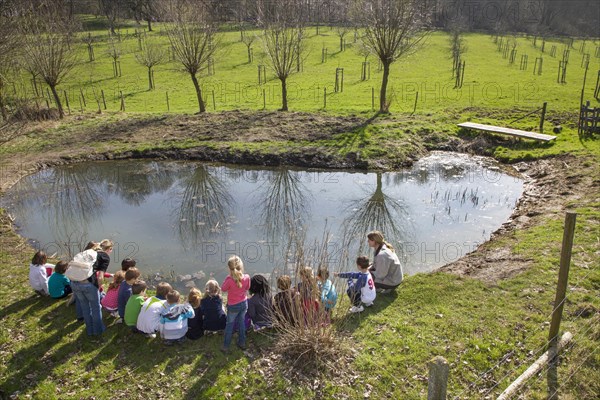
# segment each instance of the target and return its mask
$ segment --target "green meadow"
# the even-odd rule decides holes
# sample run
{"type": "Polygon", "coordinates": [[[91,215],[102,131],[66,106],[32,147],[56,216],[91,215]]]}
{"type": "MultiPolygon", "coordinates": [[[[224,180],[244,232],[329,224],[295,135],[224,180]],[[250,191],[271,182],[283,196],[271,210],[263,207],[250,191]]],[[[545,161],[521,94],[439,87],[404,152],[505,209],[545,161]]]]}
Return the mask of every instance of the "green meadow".
{"type": "MultiPolygon", "coordinates": [[[[445,32],[433,32],[418,50],[393,64],[391,73],[390,92],[393,97],[391,112],[413,112],[417,94],[416,113],[425,113],[463,109],[471,107],[533,110],[548,102],[548,118],[554,113],[577,110],[585,70],[582,66],[583,54],[591,54],[585,97],[591,100],[600,59],[594,55],[600,42],[562,39],[549,39],[541,52],[541,39],[534,48],[533,37],[505,36],[502,41],[516,42],[516,57],[512,65],[498,48],[491,35],[468,33],[464,36],[467,51],[462,56],[465,66],[463,87],[454,89],[449,38],[445,32]],[[570,52],[565,84],[557,83],[558,67],[566,49],[570,52]],[[542,58],[542,75],[534,74],[535,58],[542,58]],[[521,55],[527,55],[528,61],[526,70],[520,69],[521,55]],[[554,45],[554,57],[550,52],[554,45]]],[[[72,112],[97,110],[99,100],[104,111],[100,91],[104,91],[107,111],[120,111],[120,92],[124,95],[126,112],[155,112],[194,113],[198,108],[191,80],[175,61],[170,61],[168,39],[162,26],[157,24],[152,33],[130,26],[120,28],[113,42],[120,51],[120,76],[114,76],[107,30],[95,30],[79,34],[76,43],[80,63],[58,88],[67,92],[72,112]],[[154,76],[156,88],[149,91],[147,68],[135,62],[141,41],[163,45],[166,62],[155,67],[154,76]],[[82,40],[92,35],[95,61],[89,61],[87,45],[82,40]],[[85,97],[85,107],[81,99],[80,92],[85,97]]],[[[371,112],[373,96],[377,106],[382,73],[375,55],[368,56],[370,79],[361,82],[361,71],[364,58],[359,54],[360,38],[356,41],[353,30],[345,36],[346,48],[340,52],[340,41],[334,28],[321,27],[317,37],[315,28],[307,28],[306,48],[300,72],[293,74],[289,80],[289,109],[297,111],[348,113],[371,112]],[[336,68],[344,68],[343,92],[335,92],[336,68]],[[328,57],[322,57],[325,48],[328,57]]],[[[281,106],[280,82],[270,69],[257,30],[245,33],[257,37],[252,45],[253,61],[249,64],[246,45],[240,41],[240,33],[236,31],[220,32],[216,45],[218,49],[214,58],[214,74],[205,69],[201,75],[201,86],[210,112],[236,109],[249,110],[275,110],[281,106]],[[266,83],[258,84],[258,65],[266,66],[266,83]]],[[[30,76],[23,75],[15,81],[14,89],[20,94],[34,95],[30,76]]]]}
{"type": "MultiPolygon", "coordinates": [[[[64,121],[29,130],[26,135],[0,147],[0,154],[13,160],[65,146],[74,150],[85,142],[99,153],[120,153],[133,150],[180,149],[208,146],[268,154],[283,149],[313,149],[340,157],[359,150],[368,160],[408,158],[415,149],[432,148],[451,139],[477,140],[478,134],[458,130],[456,124],[467,120],[535,130],[539,123],[539,113],[516,120],[548,103],[545,134],[558,124],[564,129],[551,144],[509,140],[486,147],[485,153],[507,162],[565,156],[564,169],[570,168],[570,156],[582,161],[569,172],[575,181],[590,177],[590,189],[565,201],[560,211],[529,216],[537,221],[526,229],[509,231],[483,246],[500,250],[507,249],[526,266],[521,274],[491,282],[440,272],[410,276],[394,294],[380,296],[373,307],[358,315],[345,315],[349,303],[342,292],[334,325],[344,349],[332,374],[307,379],[271,352],[277,340],[276,333],[249,334],[249,350],[223,355],[219,350],[223,337],[215,335],[167,348],[159,340],[131,334],[128,329],[105,318],[109,325],[101,343],[91,342],[65,303],[35,297],[28,284],[27,267],[33,251],[15,232],[4,209],[0,214],[0,351],[0,398],[71,399],[113,398],[244,399],[251,398],[426,399],[428,363],[434,356],[443,355],[450,363],[449,399],[482,399],[495,398],[545,350],[556,287],[565,208],[578,212],[572,263],[561,331],[572,331],[575,340],[567,347],[558,369],[562,399],[597,399],[600,395],[600,318],[600,201],[598,194],[600,143],[597,136],[577,135],[578,107],[585,70],[581,65],[583,53],[591,53],[584,100],[592,100],[600,58],[595,57],[599,40],[575,40],[572,47],[556,38],[534,48],[533,39],[518,35],[516,63],[509,65],[490,34],[466,33],[465,71],[463,89],[454,89],[448,34],[434,31],[418,51],[393,64],[389,91],[394,99],[389,116],[378,116],[362,127],[313,141],[218,142],[182,137],[177,141],[134,143],[116,141],[107,143],[84,134],[89,130],[102,130],[128,119],[149,120],[167,114],[194,114],[198,108],[190,78],[172,61],[155,67],[156,90],[148,90],[147,70],[134,61],[139,45],[133,24],[121,27],[121,76],[114,78],[104,25],[91,17],[85,23],[94,39],[95,62],[88,62],[86,44],[78,42],[81,62],[58,88],[67,92],[71,113],[64,121]],[[557,83],[558,64],[565,49],[571,50],[565,84],[557,83]],[[536,57],[543,57],[542,75],[532,73],[536,57]],[[519,70],[521,54],[528,54],[527,70],[519,70]],[[126,112],[120,112],[122,91],[126,112]],[[101,91],[105,94],[106,110],[102,102],[101,91]],[[556,46],[555,58],[548,53],[556,46]]],[[[312,27],[308,29],[307,51],[301,72],[291,76],[289,87],[289,110],[329,115],[372,117],[372,89],[376,108],[381,76],[375,57],[369,56],[371,79],[360,81],[362,57],[350,31],[345,51],[339,51],[339,39],[331,28],[322,28],[319,36],[312,27]],[[336,68],[344,68],[344,92],[334,93],[336,68]],[[322,63],[322,49],[327,48],[328,58],[322,63]]],[[[209,114],[232,110],[263,111],[263,89],[267,111],[280,108],[280,83],[266,67],[267,83],[258,85],[258,64],[266,64],[258,37],[253,45],[254,61],[250,64],[238,31],[222,32],[213,75],[202,74],[201,80],[209,114]]],[[[545,370],[529,381],[518,398],[545,399],[547,391],[545,370]]],[[[24,74],[15,77],[14,94],[33,96],[31,79],[24,74]]],[[[144,40],[169,43],[159,23],[155,31],[143,34],[144,40]]]]}

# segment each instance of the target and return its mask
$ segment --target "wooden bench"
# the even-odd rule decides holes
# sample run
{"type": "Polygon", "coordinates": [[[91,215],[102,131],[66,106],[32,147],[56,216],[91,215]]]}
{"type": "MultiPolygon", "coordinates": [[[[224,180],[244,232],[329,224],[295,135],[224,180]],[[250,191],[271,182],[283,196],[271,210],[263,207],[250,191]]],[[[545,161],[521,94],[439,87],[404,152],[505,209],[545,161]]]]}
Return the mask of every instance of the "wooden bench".
{"type": "Polygon", "coordinates": [[[469,122],[466,122],[458,124],[459,127],[478,130],[488,132],[510,135],[515,137],[531,139],[546,142],[556,139],[556,136],[548,135],[534,132],[526,131],[503,127],[482,124],[469,122]]]}

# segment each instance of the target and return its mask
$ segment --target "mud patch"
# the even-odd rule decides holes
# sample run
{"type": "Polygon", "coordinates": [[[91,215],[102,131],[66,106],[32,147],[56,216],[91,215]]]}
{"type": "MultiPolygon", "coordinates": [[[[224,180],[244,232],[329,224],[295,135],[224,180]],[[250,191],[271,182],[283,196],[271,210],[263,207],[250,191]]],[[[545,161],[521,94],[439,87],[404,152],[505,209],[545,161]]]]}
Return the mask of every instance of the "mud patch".
{"type": "Polygon", "coordinates": [[[587,196],[598,192],[594,185],[597,180],[598,168],[596,163],[594,167],[590,168],[590,160],[570,155],[563,156],[531,162],[522,162],[514,165],[517,171],[521,173],[525,179],[524,192],[509,220],[493,233],[490,240],[480,246],[474,251],[459,260],[441,268],[441,270],[461,275],[467,275],[484,281],[491,284],[499,280],[512,277],[525,270],[531,265],[531,260],[522,258],[511,249],[514,243],[501,246],[498,245],[499,239],[504,238],[514,231],[528,228],[540,224],[544,219],[562,214],[567,210],[567,205],[582,199],[587,196]]]}

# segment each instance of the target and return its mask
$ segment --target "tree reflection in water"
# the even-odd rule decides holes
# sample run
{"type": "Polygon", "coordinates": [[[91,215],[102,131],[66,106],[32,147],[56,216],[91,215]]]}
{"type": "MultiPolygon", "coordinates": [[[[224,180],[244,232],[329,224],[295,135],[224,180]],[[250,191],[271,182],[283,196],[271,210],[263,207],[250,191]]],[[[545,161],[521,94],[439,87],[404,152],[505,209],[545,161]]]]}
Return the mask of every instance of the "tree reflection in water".
{"type": "Polygon", "coordinates": [[[90,223],[101,216],[104,210],[104,196],[103,189],[98,185],[99,177],[97,169],[83,165],[53,169],[49,181],[50,185],[48,193],[40,193],[40,196],[46,196],[49,207],[47,211],[48,219],[53,237],[58,247],[57,251],[64,255],[69,256],[78,251],[88,234],[90,223]]]}
{"type": "Polygon", "coordinates": [[[365,197],[348,201],[342,213],[345,217],[341,225],[342,248],[349,252],[357,248],[357,254],[363,254],[367,251],[366,234],[374,229],[383,232],[388,241],[401,244],[409,240],[413,235],[413,225],[409,218],[409,208],[402,200],[397,200],[383,193],[382,172],[376,172],[376,189],[365,197]]]}
{"type": "Polygon", "coordinates": [[[183,189],[178,207],[174,209],[179,238],[184,247],[189,248],[216,235],[224,233],[228,230],[228,219],[235,201],[229,193],[227,187],[212,169],[203,164],[195,164],[193,174],[186,174],[181,181],[183,189]]]}
{"type": "Polygon", "coordinates": [[[275,241],[280,238],[283,243],[290,242],[295,229],[302,228],[310,212],[310,203],[312,199],[310,192],[301,181],[301,173],[284,168],[279,168],[268,173],[267,178],[259,187],[260,220],[264,229],[268,241],[275,241]]]}
{"type": "Polygon", "coordinates": [[[116,169],[114,166],[107,168],[102,175],[103,179],[108,184],[108,192],[116,194],[128,204],[134,206],[139,206],[145,201],[147,197],[155,193],[161,193],[166,191],[172,186],[180,167],[175,163],[139,162],[126,162],[117,164],[116,169]]]}

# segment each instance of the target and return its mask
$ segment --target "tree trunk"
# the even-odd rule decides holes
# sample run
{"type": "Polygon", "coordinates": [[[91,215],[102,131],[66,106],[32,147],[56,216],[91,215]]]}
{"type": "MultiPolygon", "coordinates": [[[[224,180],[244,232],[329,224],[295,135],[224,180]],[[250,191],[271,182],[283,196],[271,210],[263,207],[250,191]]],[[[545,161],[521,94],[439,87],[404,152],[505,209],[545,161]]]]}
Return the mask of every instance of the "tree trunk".
{"type": "Polygon", "coordinates": [[[383,74],[380,92],[380,107],[379,111],[382,113],[388,113],[388,104],[386,104],[386,94],[388,81],[390,70],[390,63],[386,61],[382,61],[383,67],[383,74]]]}
{"type": "Polygon", "coordinates": [[[200,113],[204,113],[206,111],[204,102],[202,98],[202,94],[200,86],[195,74],[190,74],[194,85],[199,105],[199,111],[200,113]]]}
{"type": "Polygon", "coordinates": [[[280,78],[282,86],[282,109],[281,107],[280,111],[288,111],[287,96],[287,92],[286,79],[284,78],[280,78]]]}
{"type": "Polygon", "coordinates": [[[340,36],[340,52],[344,51],[343,50],[343,38],[344,37],[340,36]]]}
{"type": "Polygon", "coordinates": [[[57,91],[56,90],[56,85],[49,85],[50,87],[57,106],[59,113],[59,115],[60,119],[64,118],[64,113],[60,98],[57,91]]]}
{"type": "Polygon", "coordinates": [[[248,45],[247,47],[248,59],[248,60],[249,65],[252,61],[251,54],[251,45],[248,45]]]}
{"type": "Polygon", "coordinates": [[[5,107],[2,91],[0,89],[0,114],[2,115],[2,119],[5,121],[8,121],[8,114],[5,107]]]}
{"type": "Polygon", "coordinates": [[[152,80],[152,68],[150,67],[148,67],[148,72],[149,86],[149,90],[152,90],[154,86],[152,80]]]}
{"type": "Polygon", "coordinates": [[[148,31],[150,32],[154,31],[152,29],[152,24],[151,19],[149,16],[147,20],[148,31]]]}

